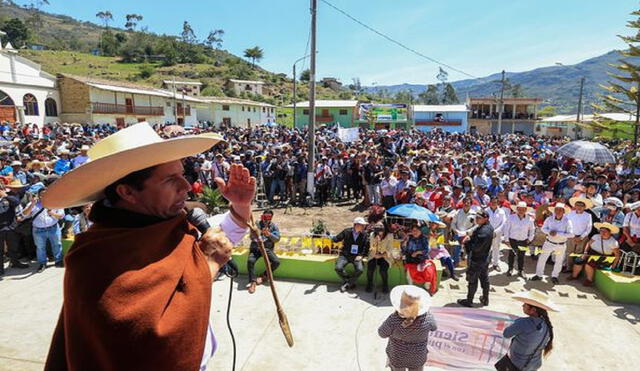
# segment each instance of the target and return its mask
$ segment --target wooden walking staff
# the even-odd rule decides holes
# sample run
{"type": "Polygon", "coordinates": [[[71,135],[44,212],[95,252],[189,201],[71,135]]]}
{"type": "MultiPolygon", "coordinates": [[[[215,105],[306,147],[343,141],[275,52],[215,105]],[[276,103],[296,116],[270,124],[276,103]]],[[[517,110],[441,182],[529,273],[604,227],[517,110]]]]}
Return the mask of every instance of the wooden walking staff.
{"type": "Polygon", "coordinates": [[[273,298],[276,306],[279,319],[279,323],[289,347],[293,347],[294,342],[291,330],[285,312],[281,305],[275,288],[271,264],[264,246],[264,242],[261,238],[261,231],[256,226],[252,215],[247,226],[251,229],[251,233],[258,242],[259,248],[262,254],[265,265],[265,272],[268,278],[273,298]]]}

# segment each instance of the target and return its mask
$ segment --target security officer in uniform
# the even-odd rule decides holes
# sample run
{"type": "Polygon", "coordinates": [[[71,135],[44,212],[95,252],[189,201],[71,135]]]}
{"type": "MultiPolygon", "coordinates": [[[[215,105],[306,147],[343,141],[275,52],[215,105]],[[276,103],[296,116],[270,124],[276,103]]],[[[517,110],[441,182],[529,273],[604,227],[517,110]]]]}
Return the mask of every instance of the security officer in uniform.
{"type": "Polygon", "coordinates": [[[494,230],[489,221],[489,217],[485,210],[481,210],[475,213],[475,222],[478,226],[473,232],[470,237],[466,237],[463,241],[465,249],[469,257],[468,261],[469,263],[467,270],[468,289],[467,298],[457,300],[458,304],[467,307],[472,307],[474,297],[479,281],[484,294],[480,297],[480,301],[483,306],[489,305],[489,291],[490,287],[488,275],[489,259],[493,237],[494,230]]]}

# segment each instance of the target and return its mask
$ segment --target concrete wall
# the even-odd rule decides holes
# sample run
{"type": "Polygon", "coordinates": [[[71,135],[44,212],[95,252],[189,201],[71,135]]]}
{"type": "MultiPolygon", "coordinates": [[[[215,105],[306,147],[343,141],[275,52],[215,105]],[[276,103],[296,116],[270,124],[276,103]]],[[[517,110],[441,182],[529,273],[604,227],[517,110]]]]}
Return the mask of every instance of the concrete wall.
{"type": "Polygon", "coordinates": [[[457,132],[459,133],[468,131],[468,112],[439,112],[435,111],[431,112],[426,112],[414,111],[413,114],[414,127],[418,130],[425,131],[429,131],[438,128],[448,132],[457,132]],[[420,122],[435,122],[437,114],[440,114],[444,121],[439,125],[420,125],[420,122]]]}

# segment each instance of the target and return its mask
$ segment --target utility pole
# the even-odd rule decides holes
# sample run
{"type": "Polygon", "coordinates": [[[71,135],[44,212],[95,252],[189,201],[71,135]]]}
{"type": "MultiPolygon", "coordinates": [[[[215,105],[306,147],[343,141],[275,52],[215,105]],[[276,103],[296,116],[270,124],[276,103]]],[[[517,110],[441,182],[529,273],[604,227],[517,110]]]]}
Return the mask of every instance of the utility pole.
{"type": "Polygon", "coordinates": [[[296,63],[294,63],[293,66],[293,128],[295,128],[296,122],[296,110],[297,103],[296,82],[297,78],[296,71],[296,63]]]}
{"type": "Polygon", "coordinates": [[[176,87],[175,74],[173,77],[173,101],[174,125],[175,123],[176,125],[178,120],[177,117],[177,112],[176,93],[176,87]]]}
{"type": "Polygon", "coordinates": [[[182,104],[183,122],[182,126],[184,127],[186,124],[186,114],[185,95],[185,89],[184,86],[181,90],[182,94],[182,104]]]}
{"type": "Polygon", "coordinates": [[[311,0],[311,38],[310,43],[311,47],[310,56],[310,83],[309,87],[310,91],[309,100],[309,116],[310,114],[308,132],[308,162],[307,185],[307,190],[313,199],[315,195],[314,179],[315,171],[315,123],[316,119],[315,112],[315,107],[316,69],[316,27],[317,5],[317,0],[311,0]]]}
{"type": "MultiPolygon", "coordinates": [[[[585,79],[585,77],[582,77],[580,81],[579,101],[578,102],[577,113],[576,122],[579,123],[581,122],[582,114],[583,90],[585,79]]],[[[580,124],[576,125],[576,134],[578,134],[581,136],[582,127],[579,125],[580,124]]]]}
{"type": "Polygon", "coordinates": [[[505,76],[505,72],[503,69],[502,73],[501,84],[501,89],[500,98],[498,104],[498,121],[497,134],[500,135],[501,133],[502,122],[502,118],[504,106],[504,96],[505,76]]]}

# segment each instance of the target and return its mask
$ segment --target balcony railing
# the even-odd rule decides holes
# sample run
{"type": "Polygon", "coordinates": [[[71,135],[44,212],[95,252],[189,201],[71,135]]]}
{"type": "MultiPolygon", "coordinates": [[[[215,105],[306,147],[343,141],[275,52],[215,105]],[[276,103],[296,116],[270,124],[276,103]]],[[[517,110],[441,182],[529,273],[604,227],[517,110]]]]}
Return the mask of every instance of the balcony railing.
{"type": "Polygon", "coordinates": [[[180,116],[190,116],[191,114],[191,107],[186,107],[186,109],[184,108],[178,107],[177,110],[177,115],[180,116]]]}
{"type": "MultiPolygon", "coordinates": [[[[512,113],[508,112],[504,112],[502,115],[503,120],[514,120],[512,119],[521,120],[534,120],[534,114],[530,113],[516,113],[515,118],[514,118],[512,113]]],[[[472,119],[480,119],[493,120],[497,120],[499,115],[498,113],[492,113],[474,112],[471,116],[472,119]]]]}
{"type": "Polygon", "coordinates": [[[112,114],[135,115],[158,116],[164,115],[164,108],[161,106],[139,106],[118,104],[104,103],[92,103],[92,112],[99,114],[112,114]]]}
{"type": "Polygon", "coordinates": [[[333,115],[319,115],[321,116],[316,115],[316,121],[319,122],[333,122],[334,120],[334,119],[333,115]]]}
{"type": "Polygon", "coordinates": [[[415,125],[418,126],[458,126],[462,125],[462,120],[428,120],[416,119],[415,121],[415,125]]]}

